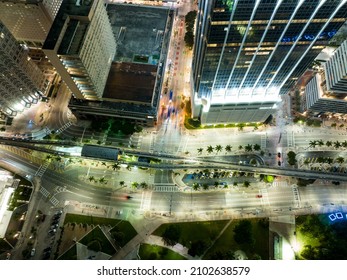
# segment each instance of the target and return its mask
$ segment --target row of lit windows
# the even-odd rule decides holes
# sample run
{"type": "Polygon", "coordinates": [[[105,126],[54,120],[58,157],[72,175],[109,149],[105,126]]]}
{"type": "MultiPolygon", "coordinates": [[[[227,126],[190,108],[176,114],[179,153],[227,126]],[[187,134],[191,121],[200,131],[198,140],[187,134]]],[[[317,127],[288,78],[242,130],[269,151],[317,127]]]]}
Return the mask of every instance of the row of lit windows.
{"type": "MultiPolygon", "coordinates": [[[[213,21],[212,20],[211,25],[228,25],[230,24],[235,25],[248,25],[249,21],[213,21]]],[[[306,19],[294,19],[290,22],[296,24],[302,23],[300,24],[306,23],[310,20],[306,19]]],[[[262,24],[268,24],[270,20],[253,20],[252,23],[257,25],[262,24]]],[[[274,20],[270,23],[275,24],[287,24],[289,20],[274,20]]],[[[311,22],[314,23],[324,23],[328,20],[325,18],[321,19],[312,19],[311,22]]],[[[331,20],[331,22],[344,22],[347,20],[344,18],[336,18],[331,20]]]]}
{"type": "MultiPolygon", "coordinates": [[[[224,44],[222,43],[218,43],[220,44],[213,43],[215,44],[207,44],[207,47],[212,48],[219,47],[223,47],[224,44]]],[[[241,43],[229,43],[225,44],[225,47],[237,47],[241,46],[241,43]]],[[[295,44],[304,45],[308,45],[312,42],[308,41],[300,41],[295,44]]],[[[250,42],[245,44],[245,45],[250,46],[258,46],[259,44],[259,42],[250,42]]],[[[281,45],[290,45],[294,44],[294,42],[281,42],[281,45]]],[[[262,45],[274,45],[274,43],[272,42],[263,42],[262,45]]]]}

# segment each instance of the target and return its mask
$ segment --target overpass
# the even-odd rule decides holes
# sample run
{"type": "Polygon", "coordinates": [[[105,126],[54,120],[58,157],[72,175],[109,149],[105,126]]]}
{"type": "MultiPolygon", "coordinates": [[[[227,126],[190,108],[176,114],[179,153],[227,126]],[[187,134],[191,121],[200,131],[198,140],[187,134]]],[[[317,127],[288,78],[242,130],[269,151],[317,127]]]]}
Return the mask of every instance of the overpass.
{"type": "MultiPolygon", "coordinates": [[[[252,165],[231,163],[226,161],[216,160],[205,158],[193,157],[187,157],[171,155],[159,154],[160,153],[152,154],[147,152],[135,151],[126,149],[122,149],[123,152],[139,156],[144,156],[161,159],[170,160],[170,163],[152,163],[154,164],[143,162],[130,162],[118,161],[119,163],[123,163],[128,165],[145,167],[155,169],[165,169],[169,170],[186,169],[220,169],[241,171],[265,174],[277,176],[282,176],[295,177],[307,179],[319,179],[335,181],[347,181],[347,176],[344,174],[339,174],[331,172],[316,171],[310,170],[301,170],[293,168],[277,167],[272,167],[257,165],[252,165]]],[[[49,147],[38,147],[35,143],[31,143],[28,141],[23,142],[6,139],[0,139],[0,144],[14,146],[29,149],[36,150],[47,153],[64,156],[71,156],[71,154],[67,152],[53,150],[49,147]]],[[[94,158],[100,160],[109,161],[101,158],[94,158]]],[[[112,159],[111,162],[115,162],[112,159]]]]}

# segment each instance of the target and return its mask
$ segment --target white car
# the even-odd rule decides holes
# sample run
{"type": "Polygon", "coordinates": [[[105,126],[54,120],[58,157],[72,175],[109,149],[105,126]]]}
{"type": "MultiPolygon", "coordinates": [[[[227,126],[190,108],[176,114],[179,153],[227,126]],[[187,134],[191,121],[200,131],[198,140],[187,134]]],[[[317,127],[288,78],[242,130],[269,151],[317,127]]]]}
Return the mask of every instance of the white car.
{"type": "Polygon", "coordinates": [[[36,251],[36,249],[34,247],[31,251],[31,257],[33,257],[35,255],[36,251]]]}

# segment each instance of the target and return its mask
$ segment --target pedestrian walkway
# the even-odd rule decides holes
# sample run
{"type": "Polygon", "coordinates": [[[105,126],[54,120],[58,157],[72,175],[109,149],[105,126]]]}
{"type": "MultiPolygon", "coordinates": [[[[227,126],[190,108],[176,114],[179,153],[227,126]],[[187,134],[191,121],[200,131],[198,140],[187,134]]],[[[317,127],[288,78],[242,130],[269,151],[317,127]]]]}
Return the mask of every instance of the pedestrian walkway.
{"type": "Polygon", "coordinates": [[[298,189],[296,185],[293,185],[292,187],[294,199],[295,205],[295,207],[300,208],[300,197],[298,189]]]}
{"type": "Polygon", "coordinates": [[[144,239],[143,243],[153,245],[164,247],[169,249],[181,255],[187,259],[190,260],[192,260],[197,259],[188,254],[188,248],[181,245],[182,244],[177,244],[173,246],[169,246],[165,245],[162,239],[162,237],[154,235],[149,235],[148,237],[144,239]]]}
{"type": "Polygon", "coordinates": [[[47,161],[43,163],[39,168],[35,174],[35,176],[42,177],[45,172],[50,164],[50,163],[51,162],[47,161]]]}
{"type": "Polygon", "coordinates": [[[140,211],[145,211],[143,212],[150,210],[151,201],[152,193],[153,192],[147,191],[145,192],[143,192],[142,195],[141,200],[140,211]]]}
{"type": "Polygon", "coordinates": [[[51,197],[49,201],[54,205],[52,206],[56,206],[55,207],[59,205],[60,201],[54,197],[51,197]]]}
{"type": "Polygon", "coordinates": [[[267,133],[263,134],[261,136],[261,148],[262,150],[266,149],[267,143],[266,144],[267,140],[267,133]]]}
{"type": "Polygon", "coordinates": [[[65,124],[60,128],[56,131],[56,134],[59,134],[65,130],[72,125],[74,124],[70,121],[69,122],[65,124]]]}
{"type": "Polygon", "coordinates": [[[51,194],[50,193],[48,190],[41,186],[40,190],[39,190],[41,194],[45,197],[47,197],[51,194]]]}
{"type": "Polygon", "coordinates": [[[166,183],[168,184],[162,183],[157,183],[156,185],[155,183],[154,190],[156,192],[177,192],[179,191],[177,187],[178,186],[176,186],[172,183],[166,183]]]}
{"type": "Polygon", "coordinates": [[[270,206],[268,191],[267,189],[261,189],[260,192],[262,197],[261,198],[262,201],[264,206],[270,206]]]}

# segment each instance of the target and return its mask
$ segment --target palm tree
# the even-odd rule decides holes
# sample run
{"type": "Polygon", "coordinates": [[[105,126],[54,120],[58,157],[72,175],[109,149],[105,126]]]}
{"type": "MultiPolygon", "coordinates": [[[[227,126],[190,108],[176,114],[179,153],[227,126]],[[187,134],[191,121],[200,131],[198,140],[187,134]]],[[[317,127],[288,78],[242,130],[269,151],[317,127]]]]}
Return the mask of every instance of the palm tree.
{"type": "Polygon", "coordinates": [[[214,187],[217,188],[219,186],[219,182],[215,181],[214,183],[214,187]]]}
{"type": "Polygon", "coordinates": [[[118,171],[120,168],[120,167],[118,163],[115,163],[111,165],[112,169],[115,170],[117,169],[118,171]]]}
{"type": "Polygon", "coordinates": [[[209,185],[206,183],[205,182],[202,186],[202,187],[204,190],[208,190],[209,189],[209,185]]]}
{"type": "Polygon", "coordinates": [[[347,148],[347,140],[346,140],[341,143],[344,148],[347,148]]]}
{"type": "Polygon", "coordinates": [[[195,190],[195,191],[199,189],[200,188],[200,184],[197,183],[193,183],[193,187],[192,185],[193,190],[195,190]]]}
{"type": "Polygon", "coordinates": [[[202,154],[203,150],[203,148],[199,148],[197,149],[198,153],[198,154],[202,154]]]}
{"type": "Polygon", "coordinates": [[[338,157],[337,159],[336,157],[336,162],[342,164],[344,162],[344,158],[342,157],[338,157]]]}
{"type": "Polygon", "coordinates": [[[309,147],[311,147],[315,148],[316,144],[317,146],[317,141],[315,140],[309,142],[309,147]]]}
{"type": "Polygon", "coordinates": [[[216,145],[215,149],[217,153],[221,151],[222,150],[222,146],[220,145],[216,145]]]}
{"type": "Polygon", "coordinates": [[[132,170],[130,169],[132,169],[130,165],[127,165],[126,169],[130,171],[132,170]]]}
{"type": "Polygon", "coordinates": [[[52,157],[52,155],[47,155],[46,158],[48,160],[50,160],[52,157]]]}
{"type": "Polygon", "coordinates": [[[327,160],[327,163],[331,164],[332,162],[333,164],[333,159],[329,157],[327,160]]]}
{"type": "Polygon", "coordinates": [[[254,143],[253,148],[255,151],[259,151],[261,148],[261,146],[259,144],[255,144],[254,143]]]}
{"type": "Polygon", "coordinates": [[[207,148],[207,152],[210,153],[212,153],[214,149],[210,144],[207,148]]]}
{"type": "Polygon", "coordinates": [[[324,145],[324,141],[321,139],[317,141],[317,143],[320,147],[324,145]]]}
{"type": "Polygon", "coordinates": [[[241,145],[239,145],[238,149],[241,150],[243,149],[243,146],[241,145]]]}
{"type": "Polygon", "coordinates": [[[141,182],[140,185],[141,188],[146,189],[148,188],[148,184],[145,182],[141,182]]]}
{"type": "Polygon", "coordinates": [[[238,184],[235,180],[233,183],[234,184],[232,185],[236,187],[238,184]]]}
{"type": "Polygon", "coordinates": [[[120,181],[119,183],[121,187],[122,185],[122,188],[125,184],[125,182],[124,181],[120,181]]]}
{"type": "Polygon", "coordinates": [[[227,152],[231,152],[232,146],[230,145],[226,145],[225,148],[226,153],[227,152]]]}
{"type": "Polygon", "coordinates": [[[337,149],[341,147],[341,143],[338,141],[336,141],[333,143],[335,148],[337,149]]]}
{"type": "Polygon", "coordinates": [[[132,186],[134,189],[138,188],[139,184],[136,182],[132,182],[132,186]]]}
{"type": "Polygon", "coordinates": [[[252,151],[252,145],[251,144],[247,144],[245,147],[245,151],[250,152],[252,151]]]}
{"type": "Polygon", "coordinates": [[[99,180],[100,183],[104,183],[105,182],[105,178],[103,177],[102,176],[99,180]]]}
{"type": "Polygon", "coordinates": [[[310,161],[308,160],[310,159],[305,159],[305,161],[303,163],[306,165],[308,165],[310,161]]]}
{"type": "Polygon", "coordinates": [[[95,180],[94,176],[91,176],[88,178],[90,182],[92,181],[96,181],[95,180]]]}
{"type": "Polygon", "coordinates": [[[332,145],[332,141],[326,141],[326,145],[327,147],[331,147],[332,145]]]}
{"type": "Polygon", "coordinates": [[[248,188],[250,186],[250,182],[248,181],[244,181],[243,184],[244,187],[248,188]]]}

